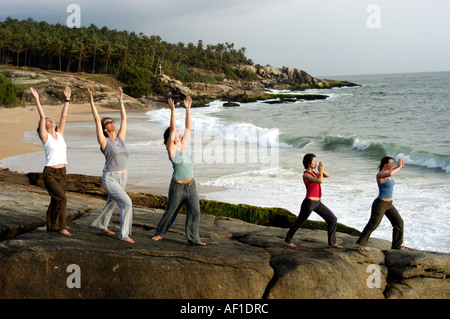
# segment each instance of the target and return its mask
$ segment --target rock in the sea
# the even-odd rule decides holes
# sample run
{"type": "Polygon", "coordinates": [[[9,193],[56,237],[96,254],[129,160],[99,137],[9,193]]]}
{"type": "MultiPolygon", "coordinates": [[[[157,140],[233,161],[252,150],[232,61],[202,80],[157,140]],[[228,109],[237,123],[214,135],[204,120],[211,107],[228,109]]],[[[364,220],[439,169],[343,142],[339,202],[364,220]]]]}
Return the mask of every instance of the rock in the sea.
{"type": "Polygon", "coordinates": [[[226,102],[222,105],[225,107],[236,107],[240,106],[240,104],[235,102],[226,102]]]}

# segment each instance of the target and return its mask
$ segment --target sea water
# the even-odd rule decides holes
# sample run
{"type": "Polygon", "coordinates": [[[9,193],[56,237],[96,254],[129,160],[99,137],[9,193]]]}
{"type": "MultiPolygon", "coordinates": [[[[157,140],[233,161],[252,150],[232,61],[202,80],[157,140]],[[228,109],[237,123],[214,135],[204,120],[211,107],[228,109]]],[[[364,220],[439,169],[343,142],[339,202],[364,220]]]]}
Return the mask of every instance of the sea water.
{"type": "MultiPolygon", "coordinates": [[[[361,231],[369,220],[371,205],[378,193],[376,177],[380,160],[385,155],[404,159],[406,167],[395,175],[394,204],[404,220],[404,246],[433,251],[450,252],[450,195],[450,116],[448,111],[450,98],[450,72],[429,73],[368,75],[333,77],[354,82],[362,86],[296,92],[274,91],[276,93],[328,95],[327,100],[284,102],[275,100],[242,104],[238,107],[225,107],[223,101],[210,102],[208,107],[192,108],[192,140],[190,145],[193,152],[195,176],[198,184],[209,190],[202,194],[207,199],[269,207],[283,207],[297,215],[305,194],[302,159],[306,153],[314,153],[330,175],[322,185],[322,202],[332,210],[340,222],[361,231]]],[[[154,187],[167,189],[172,170],[163,141],[163,133],[169,124],[170,109],[162,109],[141,113],[130,113],[127,136],[130,153],[128,168],[129,182],[142,189],[154,187]]],[[[71,122],[66,129],[65,137],[68,145],[68,172],[101,176],[104,160],[96,140],[93,122],[71,122]]],[[[14,170],[41,171],[44,164],[44,155],[35,153],[4,159],[0,165],[14,170]]],[[[371,236],[391,240],[392,228],[386,217],[371,236]]],[[[176,108],[177,127],[184,131],[185,108],[176,108]]],[[[25,141],[39,144],[35,131],[26,132],[25,141]]],[[[106,115],[119,120],[119,114],[113,111],[106,115]]],[[[314,212],[310,219],[321,220],[314,212]]]]}

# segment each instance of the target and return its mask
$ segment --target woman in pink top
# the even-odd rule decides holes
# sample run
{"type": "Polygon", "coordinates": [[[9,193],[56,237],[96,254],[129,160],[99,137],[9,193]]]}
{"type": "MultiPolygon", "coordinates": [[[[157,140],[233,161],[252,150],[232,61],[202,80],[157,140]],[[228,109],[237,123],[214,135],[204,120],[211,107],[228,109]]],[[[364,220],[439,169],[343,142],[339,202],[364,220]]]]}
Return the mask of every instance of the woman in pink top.
{"type": "Polygon", "coordinates": [[[319,163],[318,168],[318,173],[314,171],[317,164],[315,154],[306,154],[303,159],[303,164],[306,170],[303,175],[303,180],[307,190],[305,199],[302,203],[300,212],[296,221],[291,227],[288,232],[285,239],[285,245],[292,248],[298,247],[291,242],[292,238],[296,232],[304,223],[308,218],[313,210],[314,211],[325,220],[328,226],[327,228],[328,234],[328,244],[330,248],[343,248],[336,243],[336,235],[337,219],[335,216],[321,201],[322,192],[321,191],[321,184],[323,183],[323,179],[330,176],[327,172],[324,171],[322,162],[319,163]]]}

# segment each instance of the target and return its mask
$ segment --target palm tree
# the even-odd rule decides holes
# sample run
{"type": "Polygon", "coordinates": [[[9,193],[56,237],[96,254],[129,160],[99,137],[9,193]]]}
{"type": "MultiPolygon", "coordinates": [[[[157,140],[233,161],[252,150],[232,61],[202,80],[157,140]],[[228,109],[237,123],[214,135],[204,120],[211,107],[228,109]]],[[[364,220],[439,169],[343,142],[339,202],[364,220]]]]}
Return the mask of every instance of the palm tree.
{"type": "Polygon", "coordinates": [[[118,65],[119,71],[127,64],[127,60],[132,56],[130,52],[129,46],[120,45],[116,50],[116,54],[119,59],[118,65]]]}
{"type": "Polygon", "coordinates": [[[90,40],[89,42],[89,46],[92,53],[93,51],[93,60],[92,69],[92,73],[95,74],[95,70],[96,58],[97,51],[99,51],[102,45],[102,44],[99,39],[95,34],[90,40]]]}
{"type": "Polygon", "coordinates": [[[24,50],[25,52],[25,45],[22,36],[17,36],[13,38],[9,46],[9,49],[13,52],[17,54],[16,63],[16,67],[20,66],[19,65],[20,55],[24,50]]]}
{"type": "Polygon", "coordinates": [[[72,61],[72,53],[74,49],[75,46],[74,41],[73,41],[71,36],[69,36],[66,38],[64,50],[65,51],[68,53],[67,63],[67,67],[66,72],[70,72],[70,65],[72,61]]]}
{"type": "Polygon", "coordinates": [[[108,71],[109,62],[110,64],[112,61],[113,56],[116,54],[116,50],[113,45],[109,42],[105,42],[100,49],[100,51],[103,57],[103,61],[105,62],[105,73],[109,72],[108,71]]]}
{"type": "Polygon", "coordinates": [[[61,56],[64,50],[65,45],[63,41],[59,38],[56,38],[53,40],[52,47],[53,52],[57,54],[58,55],[59,67],[59,71],[63,70],[62,69],[62,65],[61,56]]]}
{"type": "MultiPolygon", "coordinates": [[[[27,53],[30,49],[31,52],[33,48],[33,40],[29,33],[25,33],[22,37],[23,41],[25,55],[24,53],[24,66],[27,66],[27,53]]],[[[31,53],[30,54],[31,56],[31,53]]]]}
{"type": "Polygon", "coordinates": [[[0,29],[0,63],[6,63],[6,53],[12,38],[12,33],[10,30],[6,29],[0,29]]]}
{"type": "Polygon", "coordinates": [[[78,62],[78,71],[79,73],[82,72],[82,62],[87,59],[87,58],[89,54],[89,49],[87,45],[82,41],[77,41],[75,44],[73,50],[72,48],[73,53],[77,56],[78,62]]]}
{"type": "Polygon", "coordinates": [[[48,61],[47,68],[48,70],[51,69],[51,65],[53,53],[53,39],[47,35],[44,35],[43,41],[44,52],[47,53],[48,57],[48,61]]]}

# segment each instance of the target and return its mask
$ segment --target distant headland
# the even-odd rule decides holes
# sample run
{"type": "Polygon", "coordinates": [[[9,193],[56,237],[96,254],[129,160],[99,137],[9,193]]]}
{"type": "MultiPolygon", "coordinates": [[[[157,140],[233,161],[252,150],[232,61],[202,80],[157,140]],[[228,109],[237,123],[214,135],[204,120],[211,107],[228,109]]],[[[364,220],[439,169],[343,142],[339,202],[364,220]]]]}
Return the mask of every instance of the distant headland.
{"type": "MultiPolygon", "coordinates": [[[[29,19],[21,21],[7,17],[4,22],[0,22],[0,31],[2,38],[0,57],[0,85],[4,90],[0,97],[0,105],[5,106],[27,105],[31,100],[28,87],[33,86],[44,91],[43,103],[56,104],[63,98],[57,91],[63,84],[75,87],[74,98],[76,103],[86,103],[85,93],[76,91],[91,88],[98,101],[110,105],[108,96],[121,84],[129,98],[129,102],[138,107],[153,106],[166,101],[168,96],[181,99],[188,94],[195,100],[196,106],[203,106],[208,102],[216,99],[233,102],[246,102],[269,98],[265,89],[280,89],[303,90],[311,88],[328,88],[358,85],[347,81],[338,81],[315,78],[303,70],[287,66],[281,68],[256,64],[245,55],[246,48],[236,49],[233,43],[205,44],[200,39],[196,45],[180,43],[174,44],[165,42],[159,36],[125,31],[110,30],[106,27],[99,28],[94,25],[80,28],[71,28],[58,24],[54,25],[29,19]]],[[[278,96],[286,102],[290,101],[288,96],[278,96]]],[[[304,98],[310,100],[315,98],[310,96],[304,98]]],[[[318,99],[324,98],[318,95],[318,99]]]]}

